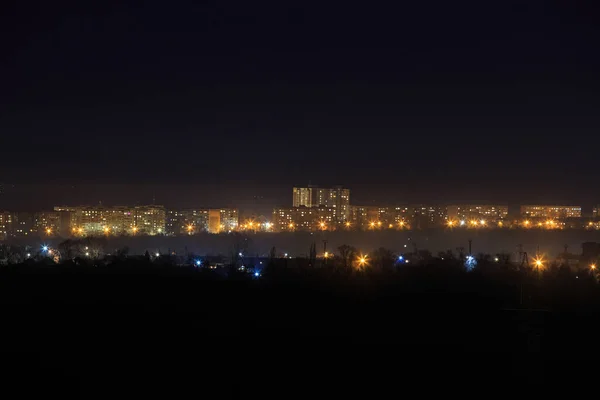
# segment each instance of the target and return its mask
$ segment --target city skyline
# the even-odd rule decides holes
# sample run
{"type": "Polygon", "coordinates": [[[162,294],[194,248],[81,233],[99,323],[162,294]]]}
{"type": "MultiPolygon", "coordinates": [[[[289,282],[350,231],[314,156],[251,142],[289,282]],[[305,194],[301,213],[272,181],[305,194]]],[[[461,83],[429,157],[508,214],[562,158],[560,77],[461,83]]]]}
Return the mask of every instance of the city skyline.
{"type": "Polygon", "coordinates": [[[500,229],[511,228],[530,229],[534,228],[551,229],[600,229],[599,205],[594,206],[589,214],[577,205],[537,204],[522,204],[517,208],[502,204],[463,203],[459,204],[423,203],[391,206],[377,205],[362,205],[353,203],[350,190],[342,186],[326,187],[309,185],[305,187],[293,187],[291,191],[291,206],[273,206],[268,214],[257,214],[248,210],[224,207],[218,208],[201,207],[187,208],[174,208],[156,204],[137,205],[109,205],[100,203],[95,205],[59,205],[48,211],[31,212],[0,210],[0,239],[26,237],[31,235],[71,237],[161,235],[172,236],[193,235],[205,232],[214,234],[237,231],[292,232],[298,231],[375,230],[389,229],[402,230],[441,228],[458,229],[500,229]]]}

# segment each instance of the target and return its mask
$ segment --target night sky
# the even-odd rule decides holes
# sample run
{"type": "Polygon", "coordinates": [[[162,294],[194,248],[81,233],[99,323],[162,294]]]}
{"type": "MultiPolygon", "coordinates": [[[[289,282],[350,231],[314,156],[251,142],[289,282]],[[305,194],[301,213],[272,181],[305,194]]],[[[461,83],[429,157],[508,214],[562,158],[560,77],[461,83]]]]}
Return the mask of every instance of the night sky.
{"type": "Polygon", "coordinates": [[[254,202],[264,207],[291,204],[291,186],[308,184],[349,186],[354,204],[425,202],[575,203],[587,206],[599,202],[600,89],[599,14],[592,1],[418,1],[411,5],[380,6],[375,2],[261,2],[243,1],[189,2],[71,2],[18,2],[2,12],[0,119],[2,137],[0,209],[49,208],[58,203],[148,203],[152,201],[174,207],[230,205],[244,207],[254,202]]]}

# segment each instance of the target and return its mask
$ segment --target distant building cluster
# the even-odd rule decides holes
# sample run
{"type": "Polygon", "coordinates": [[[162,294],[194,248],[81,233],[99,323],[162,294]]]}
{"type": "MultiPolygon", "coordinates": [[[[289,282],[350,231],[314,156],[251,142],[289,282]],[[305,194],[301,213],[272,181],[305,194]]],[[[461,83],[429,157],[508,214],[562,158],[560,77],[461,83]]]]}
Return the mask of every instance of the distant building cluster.
{"type": "Polygon", "coordinates": [[[407,205],[390,207],[351,205],[349,189],[339,186],[327,188],[310,185],[306,187],[294,187],[292,191],[292,207],[275,207],[271,216],[254,217],[241,220],[238,209],[232,208],[200,208],[175,210],[159,205],[117,206],[56,206],[53,210],[32,213],[0,211],[0,240],[32,236],[53,236],[72,237],[110,235],[161,235],[174,236],[241,231],[259,231],[278,232],[352,230],[454,228],[535,228],[552,229],[575,228],[600,229],[600,206],[593,207],[591,219],[583,220],[582,207],[570,205],[521,205],[519,211],[510,215],[508,205],[492,204],[407,205]]]}
{"type": "Polygon", "coordinates": [[[236,230],[238,226],[238,209],[216,209],[166,210],[164,206],[158,205],[126,206],[56,206],[53,211],[32,213],[20,212],[0,212],[0,241],[11,237],[46,236],[78,237],[108,235],[147,235],[151,236],[160,235],[168,235],[172,236],[204,232],[215,233],[236,230]]]}
{"type": "Polygon", "coordinates": [[[531,228],[540,227],[546,229],[577,228],[582,227],[600,229],[600,206],[593,209],[593,221],[582,223],[582,208],[578,206],[546,205],[522,205],[518,214],[510,216],[508,205],[472,204],[426,205],[421,204],[391,207],[350,205],[350,191],[341,187],[329,188],[321,188],[314,186],[293,188],[292,207],[276,207],[273,212],[273,229],[280,232],[292,231],[347,230],[404,229],[423,229],[439,227],[456,228],[531,228]]]}

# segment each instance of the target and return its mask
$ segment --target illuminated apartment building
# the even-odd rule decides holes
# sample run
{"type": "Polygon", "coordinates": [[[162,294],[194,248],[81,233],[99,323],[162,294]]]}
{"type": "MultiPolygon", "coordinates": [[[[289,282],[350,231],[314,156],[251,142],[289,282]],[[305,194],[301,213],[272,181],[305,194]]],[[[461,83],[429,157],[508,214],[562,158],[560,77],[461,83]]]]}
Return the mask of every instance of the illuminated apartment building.
{"type": "Polygon", "coordinates": [[[165,234],[166,211],[164,207],[160,205],[148,205],[144,206],[135,206],[135,226],[138,233],[152,236],[157,235],[165,234]]]}
{"type": "Polygon", "coordinates": [[[13,229],[14,215],[8,212],[0,212],[0,240],[5,240],[12,235],[13,229]]]}
{"type": "Polygon", "coordinates": [[[283,208],[274,208],[272,222],[274,231],[284,232],[287,231],[309,231],[332,230],[338,229],[335,219],[335,215],[333,207],[283,207],[283,208]]]}
{"type": "Polygon", "coordinates": [[[458,221],[462,220],[467,221],[473,219],[479,220],[483,219],[491,221],[505,220],[508,214],[508,205],[449,205],[447,208],[448,219],[452,221],[458,221]]]}
{"type": "Polygon", "coordinates": [[[582,210],[581,206],[570,206],[548,205],[523,205],[521,208],[521,215],[528,218],[560,219],[569,218],[582,218],[582,210]]]}
{"type": "Polygon", "coordinates": [[[334,222],[343,223],[350,220],[350,190],[341,187],[325,188],[321,188],[314,186],[306,187],[293,187],[293,207],[306,207],[310,208],[315,207],[324,207],[333,209],[334,222]]]}

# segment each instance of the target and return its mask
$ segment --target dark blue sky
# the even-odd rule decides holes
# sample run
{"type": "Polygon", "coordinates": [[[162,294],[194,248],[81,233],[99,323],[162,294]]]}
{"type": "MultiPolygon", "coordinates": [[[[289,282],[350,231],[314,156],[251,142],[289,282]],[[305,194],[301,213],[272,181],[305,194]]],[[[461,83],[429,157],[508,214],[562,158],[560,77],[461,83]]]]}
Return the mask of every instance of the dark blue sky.
{"type": "Polygon", "coordinates": [[[596,154],[600,144],[599,92],[598,11],[593,2],[511,1],[423,1],[409,6],[368,3],[253,2],[227,1],[174,4],[150,1],[135,3],[108,1],[96,6],[85,3],[18,2],[0,17],[2,29],[0,116],[3,150],[0,160],[0,180],[6,188],[45,183],[44,196],[4,195],[0,207],[49,205],[66,200],[65,187],[121,184],[120,190],[81,190],[76,199],[83,202],[148,202],[149,193],[156,193],[157,201],[174,205],[250,202],[260,195],[282,205],[288,203],[292,186],[309,182],[350,186],[357,202],[452,201],[483,201],[518,202],[561,201],[591,204],[599,201],[596,154]]]}

